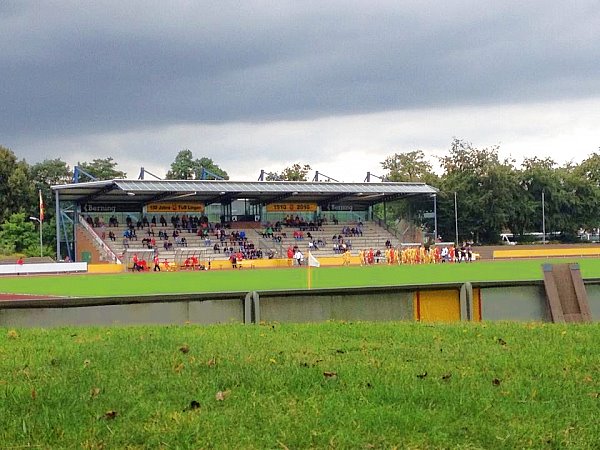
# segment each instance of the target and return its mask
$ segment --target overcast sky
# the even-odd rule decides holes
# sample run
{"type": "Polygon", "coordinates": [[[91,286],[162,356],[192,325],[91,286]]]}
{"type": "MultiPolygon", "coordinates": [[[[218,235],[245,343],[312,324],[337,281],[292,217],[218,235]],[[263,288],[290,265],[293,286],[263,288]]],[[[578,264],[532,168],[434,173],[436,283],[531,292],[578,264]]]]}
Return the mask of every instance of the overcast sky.
{"type": "Polygon", "coordinates": [[[597,1],[385,1],[148,1],[50,1],[0,0],[0,143],[31,163],[58,157],[71,164],[112,156],[131,178],[137,178],[140,166],[163,177],[178,152],[188,147],[196,157],[209,156],[235,179],[256,180],[261,170],[279,171],[295,162],[308,163],[312,168],[341,181],[363,181],[367,171],[382,175],[381,162],[390,154],[421,149],[433,160],[447,151],[454,136],[483,147],[499,144],[502,156],[550,156],[558,162],[580,161],[600,147],[600,9],[597,1]]]}

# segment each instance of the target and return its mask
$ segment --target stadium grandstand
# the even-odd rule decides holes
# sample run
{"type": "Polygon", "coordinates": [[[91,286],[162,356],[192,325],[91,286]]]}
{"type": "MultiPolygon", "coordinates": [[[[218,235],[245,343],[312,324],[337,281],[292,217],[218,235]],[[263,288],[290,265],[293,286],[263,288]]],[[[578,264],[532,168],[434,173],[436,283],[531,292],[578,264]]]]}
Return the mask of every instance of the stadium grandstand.
{"type": "Polygon", "coordinates": [[[151,268],[153,256],[159,255],[161,263],[183,267],[190,266],[194,262],[203,267],[219,261],[221,268],[233,254],[242,253],[245,260],[286,258],[288,248],[298,246],[304,251],[311,249],[319,256],[337,256],[347,249],[356,253],[361,248],[384,249],[387,242],[400,246],[403,236],[396,237],[374,219],[373,206],[382,205],[384,218],[387,204],[396,200],[421,196],[433,197],[437,189],[423,183],[376,182],[371,183],[259,181],[253,182],[217,180],[135,180],[115,179],[53,186],[56,208],[57,260],[68,256],[72,261],[103,262],[129,265],[133,254],[144,259],[151,268]]]}

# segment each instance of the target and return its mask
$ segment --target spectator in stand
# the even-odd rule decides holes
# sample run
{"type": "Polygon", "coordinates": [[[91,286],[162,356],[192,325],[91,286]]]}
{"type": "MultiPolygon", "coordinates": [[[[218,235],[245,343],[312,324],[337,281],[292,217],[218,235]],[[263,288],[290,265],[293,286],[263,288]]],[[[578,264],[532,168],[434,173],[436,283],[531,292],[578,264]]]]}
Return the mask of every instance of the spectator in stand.
{"type": "Polygon", "coordinates": [[[146,215],[144,215],[142,219],[143,228],[144,227],[149,227],[149,223],[148,219],[146,215]]]}
{"type": "Polygon", "coordinates": [[[167,226],[167,222],[164,216],[162,215],[161,215],[159,220],[162,227],[166,227],[167,226]]]}
{"type": "Polygon", "coordinates": [[[219,243],[215,243],[213,247],[213,252],[216,253],[221,253],[221,249],[219,245],[219,243]]]}
{"type": "Polygon", "coordinates": [[[153,227],[156,226],[157,223],[156,218],[153,214],[152,220],[151,218],[151,223],[153,227]]]}
{"type": "Polygon", "coordinates": [[[113,230],[109,231],[108,236],[111,241],[115,241],[116,239],[116,237],[113,231],[111,231],[113,230]]]}

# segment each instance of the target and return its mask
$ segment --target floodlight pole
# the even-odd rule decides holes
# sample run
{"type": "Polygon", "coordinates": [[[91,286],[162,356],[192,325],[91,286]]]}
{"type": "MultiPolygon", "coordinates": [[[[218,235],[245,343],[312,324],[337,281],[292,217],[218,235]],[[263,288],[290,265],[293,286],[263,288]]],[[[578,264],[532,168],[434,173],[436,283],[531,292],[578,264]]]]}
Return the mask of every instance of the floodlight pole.
{"type": "Polygon", "coordinates": [[[454,205],[455,225],[455,242],[457,246],[458,244],[458,225],[457,206],[457,194],[455,190],[454,195],[454,205]]]}
{"type": "Polygon", "coordinates": [[[437,194],[433,194],[434,204],[434,245],[437,241],[438,236],[437,223],[437,194]]]}
{"type": "Polygon", "coordinates": [[[43,255],[43,243],[42,226],[42,222],[39,218],[31,216],[28,218],[31,220],[37,221],[39,224],[39,230],[40,250],[40,256],[42,259],[43,255]]]}
{"type": "Polygon", "coordinates": [[[542,243],[545,244],[546,242],[545,220],[545,194],[543,189],[541,194],[542,210],[542,235],[543,233],[542,239],[542,243]]]}

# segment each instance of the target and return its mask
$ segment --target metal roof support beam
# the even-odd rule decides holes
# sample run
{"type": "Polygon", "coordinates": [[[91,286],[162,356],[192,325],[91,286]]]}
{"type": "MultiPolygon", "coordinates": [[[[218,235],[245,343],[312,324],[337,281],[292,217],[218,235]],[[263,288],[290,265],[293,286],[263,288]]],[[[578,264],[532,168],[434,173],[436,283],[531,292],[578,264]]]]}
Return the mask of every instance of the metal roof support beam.
{"type": "Polygon", "coordinates": [[[80,204],[84,204],[89,202],[100,196],[112,191],[117,187],[115,183],[106,186],[96,192],[89,195],[82,199],[79,203],[80,204]]]}
{"type": "Polygon", "coordinates": [[[385,202],[389,202],[410,197],[415,195],[407,194],[393,194],[391,195],[383,196],[378,199],[377,201],[378,203],[385,202]]]}
{"type": "Polygon", "coordinates": [[[221,204],[230,203],[232,199],[233,199],[239,195],[239,192],[231,192],[233,193],[228,193],[219,195],[209,199],[204,202],[205,206],[207,206],[211,204],[219,203],[221,204]]]}
{"type": "Polygon", "coordinates": [[[140,168],[140,173],[138,179],[139,180],[144,180],[145,173],[146,174],[148,174],[152,176],[158,180],[162,180],[161,178],[149,171],[148,171],[143,167],[140,168]]]}
{"type": "Polygon", "coordinates": [[[325,199],[321,200],[317,203],[321,206],[340,200],[345,198],[349,196],[349,194],[343,193],[345,194],[340,194],[333,196],[328,197],[325,199]]]}
{"type": "Polygon", "coordinates": [[[327,182],[336,181],[334,182],[339,182],[339,181],[325,174],[318,172],[320,171],[315,171],[315,174],[312,181],[315,182],[319,182],[319,176],[322,176],[328,179],[324,180],[327,182]]]}
{"type": "Polygon", "coordinates": [[[174,194],[171,192],[164,192],[162,193],[157,195],[151,198],[146,201],[146,204],[160,201],[174,194]]]}
{"type": "Polygon", "coordinates": [[[369,171],[368,171],[366,176],[364,182],[371,182],[371,177],[373,177],[378,178],[380,181],[385,182],[386,180],[386,176],[382,177],[374,174],[369,171]]]}
{"type": "Polygon", "coordinates": [[[257,200],[253,202],[251,202],[251,205],[256,205],[273,203],[288,199],[290,197],[294,196],[294,192],[287,192],[282,194],[268,198],[261,200],[257,200]]]}

